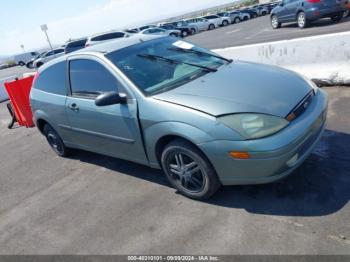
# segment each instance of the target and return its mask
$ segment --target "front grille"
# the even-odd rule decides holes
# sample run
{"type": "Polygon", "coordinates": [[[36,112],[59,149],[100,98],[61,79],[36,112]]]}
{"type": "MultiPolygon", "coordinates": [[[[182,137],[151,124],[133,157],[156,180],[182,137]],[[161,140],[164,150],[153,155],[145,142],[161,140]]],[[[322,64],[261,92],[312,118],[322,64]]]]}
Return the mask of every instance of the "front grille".
{"type": "Polygon", "coordinates": [[[312,102],[314,95],[315,95],[313,90],[309,92],[306,97],[304,97],[292,111],[288,114],[286,118],[288,121],[292,121],[297,118],[305,112],[312,102]]]}

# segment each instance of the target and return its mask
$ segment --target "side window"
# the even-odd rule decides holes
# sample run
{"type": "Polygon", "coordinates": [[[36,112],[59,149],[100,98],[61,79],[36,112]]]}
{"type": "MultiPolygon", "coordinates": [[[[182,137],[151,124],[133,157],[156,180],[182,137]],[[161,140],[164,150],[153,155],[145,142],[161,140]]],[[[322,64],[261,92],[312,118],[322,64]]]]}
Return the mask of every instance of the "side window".
{"type": "Polygon", "coordinates": [[[37,79],[34,84],[33,88],[50,93],[56,94],[59,95],[67,95],[66,80],[66,63],[67,62],[64,61],[57,63],[40,72],[40,73],[37,79]]]}
{"type": "Polygon", "coordinates": [[[58,50],[54,50],[54,54],[58,54],[64,52],[64,49],[56,49],[58,50]]]}
{"type": "Polygon", "coordinates": [[[54,51],[49,51],[51,52],[46,53],[45,57],[48,57],[53,55],[54,53],[54,51]]]}
{"type": "Polygon", "coordinates": [[[117,79],[101,64],[95,61],[86,59],[79,59],[70,61],[70,82],[72,94],[74,96],[81,96],[94,98],[98,95],[105,92],[114,91],[118,91],[118,87],[119,85],[117,79]]]}

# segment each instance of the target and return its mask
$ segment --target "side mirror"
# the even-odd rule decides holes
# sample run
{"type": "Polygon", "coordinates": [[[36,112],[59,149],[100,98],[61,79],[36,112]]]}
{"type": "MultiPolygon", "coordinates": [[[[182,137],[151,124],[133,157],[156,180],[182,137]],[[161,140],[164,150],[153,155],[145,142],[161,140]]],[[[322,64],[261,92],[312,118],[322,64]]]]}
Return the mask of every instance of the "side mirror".
{"type": "Polygon", "coordinates": [[[95,105],[98,106],[107,106],[117,104],[123,104],[127,102],[127,98],[126,94],[124,94],[112,91],[113,92],[107,92],[100,95],[95,99],[95,105]]]}

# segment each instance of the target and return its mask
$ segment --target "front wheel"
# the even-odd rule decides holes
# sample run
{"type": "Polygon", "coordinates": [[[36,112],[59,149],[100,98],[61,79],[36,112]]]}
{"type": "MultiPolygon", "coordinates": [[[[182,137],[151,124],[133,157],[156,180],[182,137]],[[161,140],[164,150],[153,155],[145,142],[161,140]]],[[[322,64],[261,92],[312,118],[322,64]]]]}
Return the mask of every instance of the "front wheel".
{"type": "Polygon", "coordinates": [[[195,35],[196,33],[196,29],[195,28],[191,28],[191,35],[195,35]]]}
{"type": "Polygon", "coordinates": [[[226,20],[225,20],[222,22],[222,26],[226,26],[230,23],[226,20]]]}
{"type": "Polygon", "coordinates": [[[308,25],[308,21],[306,17],[306,14],[303,12],[299,12],[297,16],[297,23],[299,28],[303,29],[307,27],[308,25]]]}
{"type": "Polygon", "coordinates": [[[334,22],[338,22],[342,20],[343,16],[343,12],[341,13],[340,13],[331,17],[331,20],[334,22]]]}
{"type": "Polygon", "coordinates": [[[274,14],[271,18],[271,25],[273,29],[277,29],[281,27],[281,23],[279,21],[277,16],[275,15],[274,14]]]}
{"type": "Polygon", "coordinates": [[[161,157],[161,162],[163,170],[172,186],[178,190],[179,192],[188,197],[199,200],[203,200],[210,197],[218,190],[221,185],[215,171],[205,156],[193,145],[183,140],[175,140],[167,145],[164,150],[161,157]]]}
{"type": "Polygon", "coordinates": [[[177,37],[177,34],[176,33],[172,33],[168,35],[172,37],[177,37]]]}
{"type": "Polygon", "coordinates": [[[183,37],[187,37],[188,35],[187,31],[182,31],[181,36],[183,37]]]}
{"type": "Polygon", "coordinates": [[[18,63],[20,66],[24,66],[26,64],[22,61],[21,61],[18,63]]]}
{"type": "Polygon", "coordinates": [[[214,24],[210,24],[208,29],[211,30],[215,29],[215,25],[214,24]]]}
{"type": "Polygon", "coordinates": [[[240,23],[241,19],[240,21],[240,18],[236,17],[234,20],[235,25],[236,24],[240,23]]]}
{"type": "Polygon", "coordinates": [[[69,153],[69,151],[67,147],[65,146],[63,141],[57,132],[48,124],[47,123],[44,127],[43,132],[47,140],[47,141],[53,150],[56,154],[62,157],[66,157],[69,153]]]}

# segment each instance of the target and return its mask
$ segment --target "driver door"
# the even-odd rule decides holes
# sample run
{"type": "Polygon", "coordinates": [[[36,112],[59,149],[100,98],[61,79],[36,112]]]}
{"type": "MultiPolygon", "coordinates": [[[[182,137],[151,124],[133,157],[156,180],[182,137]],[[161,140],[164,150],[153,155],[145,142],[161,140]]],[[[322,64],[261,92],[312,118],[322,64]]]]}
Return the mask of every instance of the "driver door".
{"type": "Polygon", "coordinates": [[[66,101],[66,110],[70,126],[65,127],[70,133],[70,142],[73,146],[95,152],[141,163],[148,163],[143,146],[137,112],[137,101],[129,94],[128,94],[119,80],[116,73],[108,69],[108,67],[103,61],[93,57],[85,57],[79,58],[69,59],[70,94],[66,101]],[[127,103],[100,107],[95,105],[95,99],[100,93],[115,91],[127,94],[127,103]]]}

